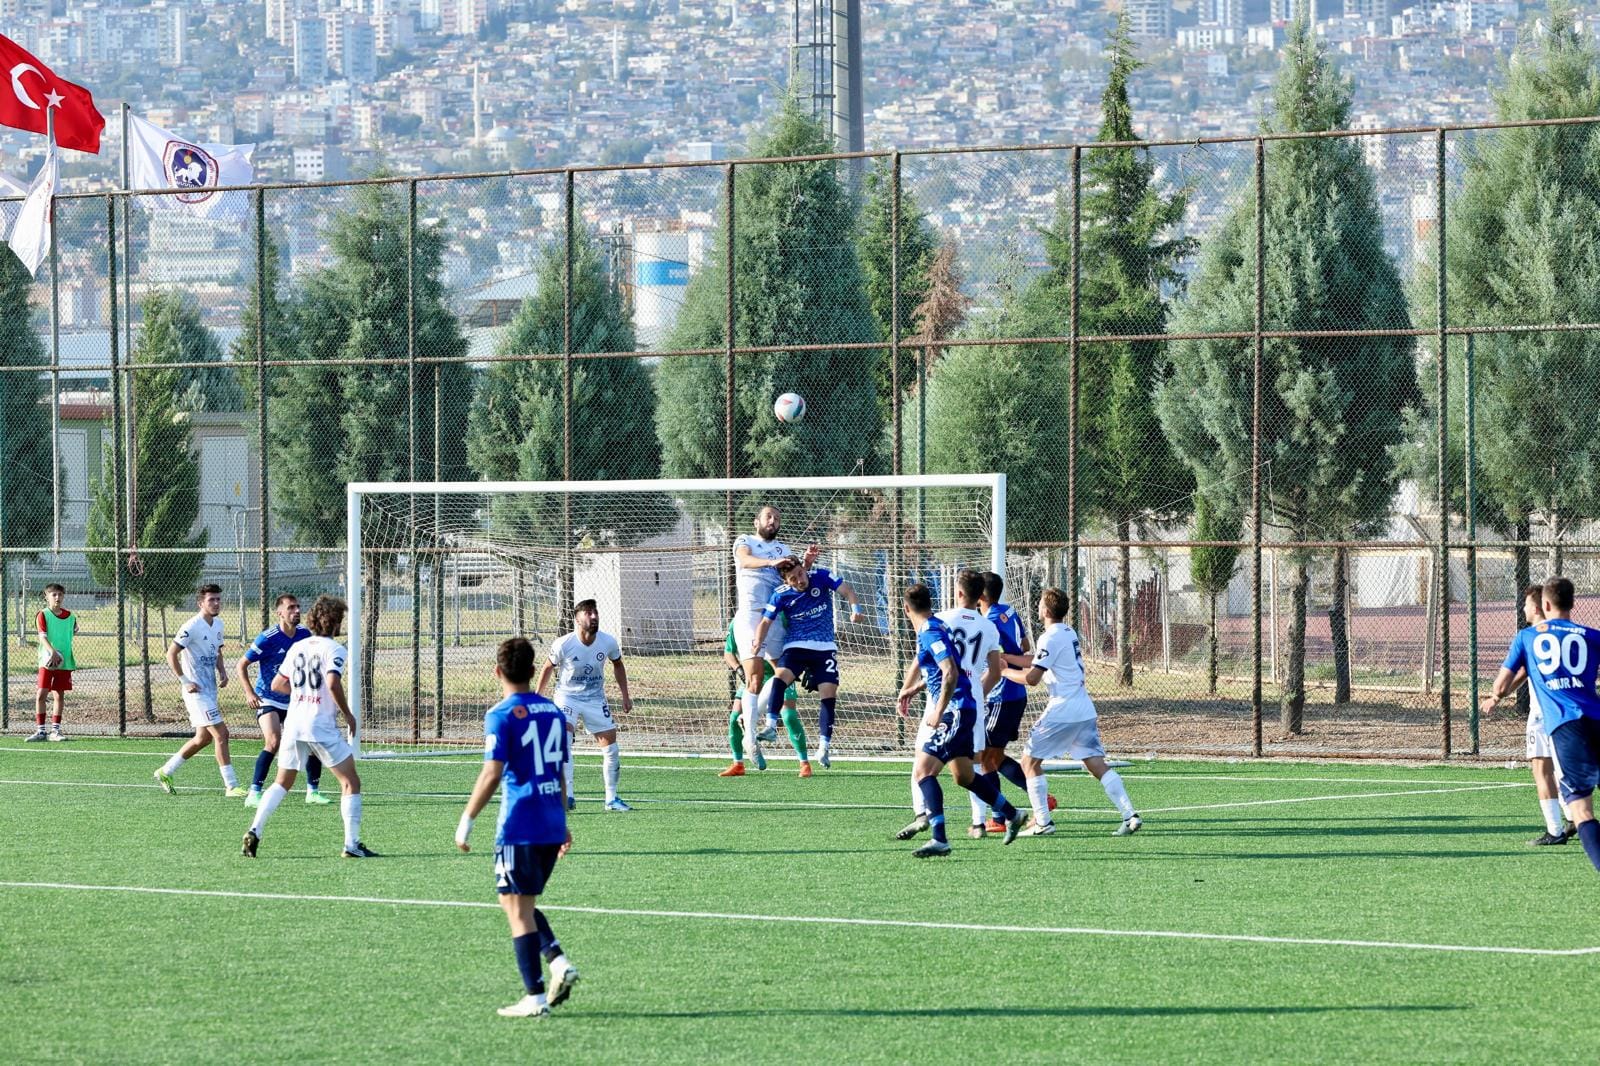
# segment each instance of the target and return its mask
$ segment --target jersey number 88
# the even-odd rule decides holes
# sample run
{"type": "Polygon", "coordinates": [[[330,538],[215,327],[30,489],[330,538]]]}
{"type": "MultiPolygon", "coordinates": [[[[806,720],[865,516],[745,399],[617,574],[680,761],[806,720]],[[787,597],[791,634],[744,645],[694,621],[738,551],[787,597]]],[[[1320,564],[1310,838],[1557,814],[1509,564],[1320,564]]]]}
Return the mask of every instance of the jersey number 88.
{"type": "Polygon", "coordinates": [[[295,688],[311,688],[320,690],[323,682],[323,665],[320,655],[313,655],[308,659],[304,653],[300,653],[295,656],[293,664],[292,683],[295,688]]]}

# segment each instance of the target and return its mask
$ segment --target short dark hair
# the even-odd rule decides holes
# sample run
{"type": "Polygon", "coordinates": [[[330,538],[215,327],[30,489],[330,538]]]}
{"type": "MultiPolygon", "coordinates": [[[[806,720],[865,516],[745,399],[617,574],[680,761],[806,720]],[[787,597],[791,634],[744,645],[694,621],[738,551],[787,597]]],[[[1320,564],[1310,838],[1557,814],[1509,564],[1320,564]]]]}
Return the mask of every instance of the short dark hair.
{"type": "Polygon", "coordinates": [[[287,601],[293,601],[298,602],[299,597],[291,593],[282,593],[277,596],[274,605],[275,609],[282,606],[287,601]]]}
{"type": "Polygon", "coordinates": [[[800,561],[792,557],[788,557],[779,561],[774,567],[781,578],[786,578],[792,572],[801,567],[800,561]]]}
{"type": "Polygon", "coordinates": [[[984,597],[992,603],[999,603],[1004,589],[1004,580],[999,574],[992,571],[987,571],[982,573],[984,584],[984,597]]]}
{"type": "Polygon", "coordinates": [[[59,583],[52,582],[45,585],[42,591],[47,593],[53,591],[59,592],[64,596],[66,591],[63,585],[59,583]]]}
{"type": "Polygon", "coordinates": [[[573,608],[574,614],[586,610],[594,610],[598,615],[598,610],[597,601],[592,598],[586,598],[575,603],[573,608]]]}
{"type": "Polygon", "coordinates": [[[347,606],[344,600],[338,597],[324,594],[317,597],[306,617],[305,623],[312,632],[319,636],[330,637],[336,635],[339,631],[347,611],[347,606]]]}
{"type": "Polygon", "coordinates": [[[1558,610],[1568,611],[1573,608],[1575,601],[1575,587],[1573,582],[1566,577],[1558,576],[1548,579],[1542,586],[1543,596],[1555,605],[1558,610]]]}
{"type": "Polygon", "coordinates": [[[961,570],[957,576],[957,586],[963,596],[975,601],[983,596],[985,585],[983,577],[978,571],[970,570],[961,570]]]}
{"type": "Polygon", "coordinates": [[[221,595],[222,589],[220,585],[213,583],[209,583],[200,585],[197,591],[197,599],[213,594],[221,595]]]}
{"type": "Polygon", "coordinates": [[[919,613],[932,613],[932,598],[930,589],[925,584],[916,583],[908,586],[904,594],[904,604],[913,611],[919,613]]]}
{"type": "Polygon", "coordinates": [[[527,684],[533,676],[535,660],[535,653],[531,642],[524,637],[514,636],[502,641],[497,648],[496,657],[496,664],[502,677],[511,684],[527,684]]]}
{"type": "Polygon", "coordinates": [[[1058,587],[1048,587],[1041,593],[1040,604],[1050,618],[1054,621],[1059,622],[1065,619],[1068,607],[1068,601],[1067,594],[1058,587]]]}

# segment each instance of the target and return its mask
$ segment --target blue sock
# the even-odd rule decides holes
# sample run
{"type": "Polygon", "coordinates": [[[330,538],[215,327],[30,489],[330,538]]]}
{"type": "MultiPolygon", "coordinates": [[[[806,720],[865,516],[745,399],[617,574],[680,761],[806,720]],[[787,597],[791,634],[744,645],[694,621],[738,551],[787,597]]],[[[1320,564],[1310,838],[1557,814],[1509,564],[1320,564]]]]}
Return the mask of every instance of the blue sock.
{"type": "Polygon", "coordinates": [[[1017,813],[1016,809],[1002,794],[999,787],[998,773],[975,774],[972,783],[968,786],[969,790],[981,800],[992,807],[997,817],[1003,821],[1010,821],[1017,813]]]}
{"type": "Polygon", "coordinates": [[[771,686],[771,692],[766,710],[768,718],[778,718],[782,710],[785,697],[786,685],[780,676],[771,686]]]}
{"type": "Polygon", "coordinates": [[[1580,840],[1585,851],[1595,868],[1600,872],[1600,823],[1592,819],[1578,824],[1577,829],[1580,840]]]}
{"type": "Polygon", "coordinates": [[[919,780],[918,784],[929,819],[934,841],[947,843],[943,810],[943,794],[937,776],[928,776],[919,780]]]}
{"type": "Polygon", "coordinates": [[[513,938],[513,946],[526,991],[531,995],[545,992],[538,946],[540,936],[535,933],[513,938]]]}
{"type": "Polygon", "coordinates": [[[535,909],[535,920],[541,955],[548,961],[553,960],[563,954],[561,947],[554,934],[543,911],[535,909]]]}
{"type": "Polygon", "coordinates": [[[313,755],[308,759],[306,772],[308,787],[314,791],[318,790],[323,769],[323,765],[317,756],[313,755]]]}
{"type": "Polygon", "coordinates": [[[275,751],[263,748],[255,760],[252,788],[257,791],[261,791],[275,755],[275,751]]]}
{"type": "Polygon", "coordinates": [[[1024,772],[1019,762],[1010,756],[1006,756],[1002,761],[997,771],[1006,780],[1020,788],[1026,790],[1027,782],[1024,772]]]}
{"type": "Polygon", "coordinates": [[[835,698],[822,698],[820,702],[819,723],[819,732],[823,741],[831,741],[835,720],[835,698]]]}

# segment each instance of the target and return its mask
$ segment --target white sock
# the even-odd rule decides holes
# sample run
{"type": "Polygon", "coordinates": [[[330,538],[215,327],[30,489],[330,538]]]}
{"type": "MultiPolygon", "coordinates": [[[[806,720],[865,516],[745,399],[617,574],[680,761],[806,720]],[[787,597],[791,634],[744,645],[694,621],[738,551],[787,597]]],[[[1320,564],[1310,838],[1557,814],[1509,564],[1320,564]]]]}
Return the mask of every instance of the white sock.
{"type": "Polygon", "coordinates": [[[169,776],[175,775],[187,760],[181,753],[175,753],[162,767],[162,773],[169,776]]]}
{"type": "Polygon", "coordinates": [[[567,794],[570,800],[575,798],[574,783],[574,762],[570,757],[563,767],[563,773],[565,781],[567,794]]]}
{"type": "Polygon", "coordinates": [[[341,812],[344,824],[345,838],[344,844],[346,849],[352,849],[359,842],[362,805],[361,795],[357,793],[344,795],[341,800],[341,812]]]}
{"type": "Polygon", "coordinates": [[[1100,779],[1104,791],[1125,819],[1134,816],[1135,810],[1118,774],[1113,770],[1108,770],[1100,779]]]}
{"type": "Polygon", "coordinates": [[[1035,822],[1039,824],[1050,824],[1052,820],[1048,805],[1048,781],[1046,775],[1041,773],[1037,776],[1027,778],[1027,790],[1035,822]]]}
{"type": "Polygon", "coordinates": [[[758,747],[756,734],[759,730],[760,710],[759,696],[747,689],[742,699],[745,756],[753,757],[758,747]]]}
{"type": "Polygon", "coordinates": [[[259,837],[266,822],[288,793],[279,783],[273,782],[262,795],[254,820],[251,826],[251,831],[259,837]]]}
{"type": "Polygon", "coordinates": [[[230,789],[238,787],[238,779],[235,771],[231,763],[220,767],[220,771],[222,779],[226,787],[230,789]]]}
{"type": "Polygon", "coordinates": [[[925,809],[922,794],[914,775],[913,776],[910,783],[910,787],[912,799],[912,808],[914,815],[921,816],[927,816],[928,812],[925,809]]]}
{"type": "Polygon", "coordinates": [[[618,783],[620,772],[620,759],[619,746],[615,741],[601,749],[603,759],[602,770],[607,803],[618,798],[618,783]]]}
{"type": "Polygon", "coordinates": [[[987,821],[988,806],[974,794],[968,792],[971,808],[973,825],[982,825],[987,821]]]}
{"type": "Polygon", "coordinates": [[[1554,836],[1562,833],[1564,825],[1564,817],[1560,800],[1555,798],[1541,800],[1540,804],[1549,834],[1554,836]]]}
{"type": "Polygon", "coordinates": [[[819,748],[822,753],[826,753],[830,751],[831,747],[831,739],[827,738],[819,738],[819,748]]]}

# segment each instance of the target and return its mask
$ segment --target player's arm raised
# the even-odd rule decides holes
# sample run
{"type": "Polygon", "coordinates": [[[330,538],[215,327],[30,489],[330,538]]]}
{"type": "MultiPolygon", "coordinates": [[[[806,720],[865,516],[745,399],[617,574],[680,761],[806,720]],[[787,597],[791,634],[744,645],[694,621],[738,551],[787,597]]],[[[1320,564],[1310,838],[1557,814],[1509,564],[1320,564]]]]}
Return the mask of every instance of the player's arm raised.
{"type": "Polygon", "coordinates": [[[839,581],[836,587],[838,594],[846,600],[851,607],[851,623],[860,623],[864,618],[863,612],[856,593],[847,581],[839,581]]]}
{"type": "Polygon", "coordinates": [[[622,710],[626,713],[631,713],[633,708],[626,669],[624,664],[623,657],[619,655],[612,662],[615,679],[621,696],[622,704],[622,710]]]}
{"type": "Polygon", "coordinates": [[[183,646],[174,641],[168,645],[166,660],[172,672],[184,685],[184,691],[191,693],[199,692],[200,688],[199,684],[195,681],[185,677],[179,658],[183,646]]]}
{"type": "Polygon", "coordinates": [[[756,556],[747,545],[739,543],[735,551],[736,561],[739,566],[746,569],[754,569],[773,568],[787,556],[781,556],[775,559],[763,559],[756,556]]]}

